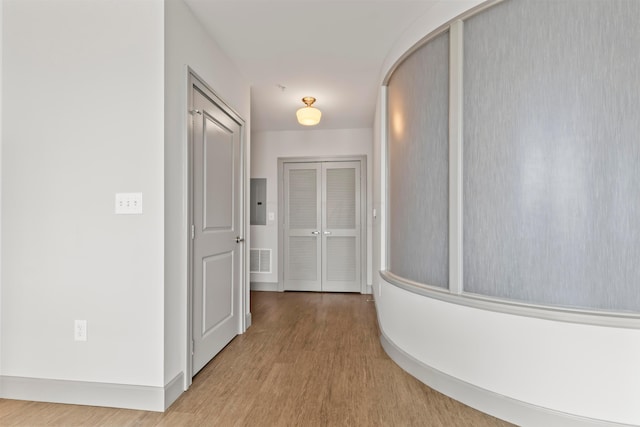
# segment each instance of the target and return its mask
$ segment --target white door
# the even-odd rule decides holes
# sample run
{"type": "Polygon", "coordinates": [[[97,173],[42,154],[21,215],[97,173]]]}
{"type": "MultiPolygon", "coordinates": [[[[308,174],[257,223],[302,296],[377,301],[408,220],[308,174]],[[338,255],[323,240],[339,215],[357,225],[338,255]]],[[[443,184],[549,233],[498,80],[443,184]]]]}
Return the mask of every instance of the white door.
{"type": "Polygon", "coordinates": [[[284,168],[284,260],[284,290],[313,291],[321,291],[321,241],[321,176],[321,163],[285,163],[284,168]]]}
{"type": "Polygon", "coordinates": [[[361,292],[361,203],[360,162],[346,162],[284,163],[284,289],[300,291],[361,292]]]}
{"type": "Polygon", "coordinates": [[[212,100],[205,89],[194,83],[192,87],[192,113],[193,121],[192,144],[192,218],[193,222],[192,245],[192,330],[193,346],[192,371],[194,375],[240,332],[240,305],[242,246],[238,241],[242,228],[241,219],[241,125],[222,108],[212,100]]]}
{"type": "Polygon", "coordinates": [[[360,162],[331,162],[322,164],[322,198],[323,202],[322,219],[322,291],[329,292],[361,292],[361,209],[360,162]]]}

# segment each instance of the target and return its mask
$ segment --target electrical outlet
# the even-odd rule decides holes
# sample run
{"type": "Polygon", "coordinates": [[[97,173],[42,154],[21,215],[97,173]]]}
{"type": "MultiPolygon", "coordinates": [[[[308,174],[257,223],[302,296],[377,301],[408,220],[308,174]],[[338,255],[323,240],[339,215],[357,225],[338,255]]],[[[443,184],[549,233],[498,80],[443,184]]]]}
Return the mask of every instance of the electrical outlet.
{"type": "Polygon", "coordinates": [[[87,321],[85,320],[75,320],[74,329],[74,337],[75,341],[87,341],[87,321]]]}

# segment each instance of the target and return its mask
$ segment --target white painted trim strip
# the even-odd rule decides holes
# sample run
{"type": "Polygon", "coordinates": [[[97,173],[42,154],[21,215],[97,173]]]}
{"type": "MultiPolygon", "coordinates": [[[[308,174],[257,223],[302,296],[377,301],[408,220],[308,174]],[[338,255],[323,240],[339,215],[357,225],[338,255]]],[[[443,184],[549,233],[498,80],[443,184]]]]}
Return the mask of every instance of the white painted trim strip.
{"type": "Polygon", "coordinates": [[[380,210],[379,214],[380,228],[380,257],[379,261],[381,269],[386,270],[388,265],[387,252],[388,208],[387,210],[388,190],[387,184],[388,176],[388,146],[389,134],[388,125],[389,121],[388,106],[388,86],[382,86],[380,93],[381,101],[380,146],[380,161],[379,165],[380,169],[380,210]]]}
{"type": "Polygon", "coordinates": [[[252,282],[251,281],[250,286],[251,291],[260,291],[277,292],[281,291],[280,286],[279,288],[279,283],[275,282],[252,282]]]}
{"type": "Polygon", "coordinates": [[[451,23],[449,35],[450,39],[449,92],[449,288],[451,293],[460,295],[463,291],[463,156],[463,39],[463,21],[457,20],[451,23]]]}
{"type": "Polygon", "coordinates": [[[0,376],[0,397],[10,399],[97,406],[163,412],[168,404],[172,403],[182,392],[183,379],[181,373],[164,387],[159,387],[119,384],[21,377],[9,376],[0,376]]]}
{"type": "Polygon", "coordinates": [[[631,425],[617,423],[578,416],[526,403],[476,386],[444,373],[414,358],[405,352],[394,343],[382,332],[380,338],[382,346],[391,359],[404,370],[417,379],[432,388],[462,403],[485,413],[521,426],[570,427],[585,427],[589,426],[608,427],[630,426],[631,425]]]}
{"type": "Polygon", "coordinates": [[[164,410],[168,409],[180,396],[185,390],[184,387],[184,372],[181,372],[173,378],[169,383],[165,385],[164,390],[164,410]]]}
{"type": "Polygon", "coordinates": [[[463,293],[459,295],[451,293],[446,289],[428,285],[406,279],[387,271],[380,271],[380,275],[387,283],[416,294],[455,304],[467,306],[484,310],[556,321],[610,327],[640,329],[640,314],[584,310],[535,305],[487,297],[475,294],[463,293]]]}

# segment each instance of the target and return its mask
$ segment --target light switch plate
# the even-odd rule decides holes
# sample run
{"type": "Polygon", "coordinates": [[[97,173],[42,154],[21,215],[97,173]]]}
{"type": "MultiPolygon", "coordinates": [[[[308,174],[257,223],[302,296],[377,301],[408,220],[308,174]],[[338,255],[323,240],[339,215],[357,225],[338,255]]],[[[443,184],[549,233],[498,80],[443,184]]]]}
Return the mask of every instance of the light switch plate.
{"type": "Polygon", "coordinates": [[[116,193],[115,198],[115,214],[142,214],[142,193],[116,193]]]}

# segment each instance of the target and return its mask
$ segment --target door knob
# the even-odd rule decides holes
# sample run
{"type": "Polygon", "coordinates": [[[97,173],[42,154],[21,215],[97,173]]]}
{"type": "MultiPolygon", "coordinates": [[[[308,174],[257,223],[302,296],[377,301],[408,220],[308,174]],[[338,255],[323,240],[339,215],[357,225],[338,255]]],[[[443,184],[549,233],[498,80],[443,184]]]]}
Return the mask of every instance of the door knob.
{"type": "Polygon", "coordinates": [[[245,239],[239,236],[237,236],[235,240],[236,242],[237,243],[244,242],[245,239]]]}
{"type": "Polygon", "coordinates": [[[329,235],[332,233],[329,231],[324,231],[323,235],[324,234],[325,235],[329,235]]]}
{"type": "Polygon", "coordinates": [[[319,235],[321,233],[318,231],[312,231],[311,234],[315,235],[319,235]]]}

